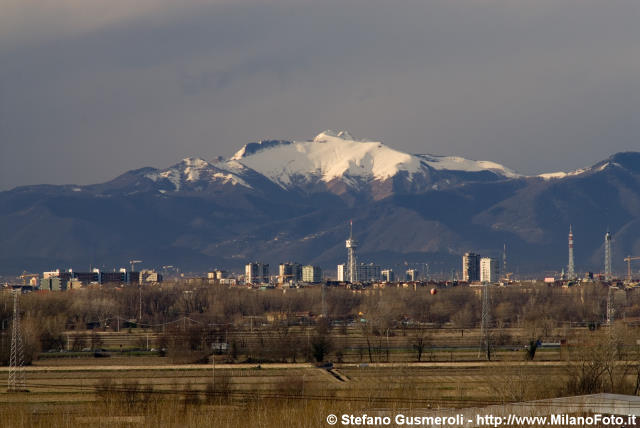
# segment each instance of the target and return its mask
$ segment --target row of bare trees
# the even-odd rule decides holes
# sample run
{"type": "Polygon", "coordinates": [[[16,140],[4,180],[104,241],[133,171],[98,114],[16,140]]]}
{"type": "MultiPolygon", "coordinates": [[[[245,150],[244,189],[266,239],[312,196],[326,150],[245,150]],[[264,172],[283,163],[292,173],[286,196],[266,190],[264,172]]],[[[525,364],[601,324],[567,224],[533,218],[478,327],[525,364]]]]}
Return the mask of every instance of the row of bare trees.
{"type": "MultiPolygon", "coordinates": [[[[186,317],[197,322],[202,331],[240,331],[254,328],[258,331],[266,324],[277,332],[258,348],[260,353],[272,346],[271,359],[293,361],[315,354],[319,357],[340,345],[332,346],[322,338],[330,335],[321,332],[310,338],[301,338],[282,327],[301,322],[316,322],[323,309],[321,287],[297,289],[261,291],[205,285],[192,286],[181,283],[166,283],[158,286],[116,288],[108,286],[76,290],[69,292],[31,293],[21,297],[22,321],[29,353],[69,347],[64,331],[75,330],[80,333],[94,327],[104,331],[126,328],[127,320],[133,320],[135,326],[145,324],[159,332],[179,328],[179,324],[167,324],[186,317]]],[[[330,287],[325,290],[325,305],[328,321],[361,326],[366,343],[364,351],[372,361],[382,339],[391,331],[399,329],[412,336],[409,346],[415,350],[417,359],[421,359],[429,341],[422,331],[424,326],[435,327],[446,325],[463,331],[479,326],[481,308],[480,294],[474,288],[460,287],[440,290],[436,295],[430,294],[428,286],[415,289],[392,288],[355,291],[330,287]]],[[[493,327],[498,331],[506,327],[518,327],[530,329],[532,337],[551,337],[554,330],[568,322],[598,323],[605,319],[607,289],[598,283],[570,289],[531,285],[492,289],[491,297],[491,317],[493,327]]],[[[6,362],[12,309],[10,296],[3,293],[0,297],[0,362],[6,362]]],[[[617,299],[616,313],[621,317],[640,317],[640,293],[635,291],[621,291],[623,299],[617,299]]],[[[206,341],[191,333],[180,336],[173,348],[206,349],[206,341]]],[[[73,349],[96,348],[95,338],[88,333],[74,336],[73,349]]],[[[238,353],[261,359],[251,347],[239,340],[234,345],[238,353]]]]}

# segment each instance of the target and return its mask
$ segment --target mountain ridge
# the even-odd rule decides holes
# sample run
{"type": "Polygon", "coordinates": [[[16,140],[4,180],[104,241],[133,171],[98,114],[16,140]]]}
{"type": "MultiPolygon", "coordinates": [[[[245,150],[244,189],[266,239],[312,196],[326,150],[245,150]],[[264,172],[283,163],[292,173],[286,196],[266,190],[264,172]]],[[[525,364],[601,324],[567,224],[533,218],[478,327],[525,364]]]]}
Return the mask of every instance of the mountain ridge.
{"type": "MultiPolygon", "coordinates": [[[[103,183],[88,185],[46,185],[24,186],[0,193],[0,273],[17,272],[75,265],[122,265],[122,260],[141,259],[153,266],[177,264],[187,269],[204,270],[218,266],[239,269],[247,260],[262,259],[273,264],[286,260],[318,264],[330,269],[345,258],[344,241],[349,219],[354,219],[361,246],[359,259],[391,266],[408,261],[430,262],[435,271],[459,270],[459,256],[467,250],[498,257],[504,242],[508,243],[510,266],[521,266],[521,272],[559,271],[566,263],[566,235],[569,223],[574,225],[577,269],[597,270],[603,254],[603,236],[608,227],[614,236],[614,254],[640,254],[640,152],[619,152],[586,168],[553,176],[524,176],[492,161],[475,161],[453,156],[413,155],[397,151],[377,141],[357,140],[346,132],[326,131],[309,141],[265,140],[269,143],[249,143],[229,159],[186,158],[167,168],[145,167],[129,171],[103,183]],[[274,165],[288,167],[286,180],[267,175],[274,165]],[[335,162],[335,147],[345,147],[345,156],[335,162]],[[256,162],[267,155],[271,164],[256,162]],[[291,160],[301,159],[301,164],[292,166],[291,160]],[[314,167],[307,171],[301,165],[314,167]]],[[[620,257],[614,259],[614,266],[623,269],[620,257]]]]}

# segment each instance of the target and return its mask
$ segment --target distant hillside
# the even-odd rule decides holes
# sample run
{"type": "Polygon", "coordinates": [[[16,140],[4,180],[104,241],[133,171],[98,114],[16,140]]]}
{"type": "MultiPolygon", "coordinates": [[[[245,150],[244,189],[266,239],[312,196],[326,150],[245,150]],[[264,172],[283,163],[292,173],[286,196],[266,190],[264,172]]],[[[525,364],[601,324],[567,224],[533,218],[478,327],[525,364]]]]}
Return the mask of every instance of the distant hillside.
{"type": "Polygon", "coordinates": [[[622,258],[628,254],[640,255],[640,152],[619,153],[593,166],[572,172],[525,177],[497,163],[446,156],[405,154],[377,141],[357,140],[345,132],[325,131],[310,141],[300,142],[273,140],[247,144],[230,159],[205,160],[188,158],[166,169],[144,168],[130,171],[106,183],[86,186],[27,186],[0,193],[0,272],[7,273],[63,267],[123,266],[132,258],[143,259],[146,266],[179,265],[184,269],[202,271],[217,266],[238,269],[248,260],[260,259],[273,264],[287,260],[318,264],[331,270],[346,257],[344,246],[349,218],[354,220],[360,259],[400,268],[406,263],[430,263],[432,273],[460,269],[460,255],[468,250],[498,256],[505,241],[508,247],[509,269],[522,273],[561,269],[566,263],[566,241],[569,224],[573,224],[577,270],[602,271],[604,233],[609,229],[613,233],[615,269],[623,270],[622,258]]]}

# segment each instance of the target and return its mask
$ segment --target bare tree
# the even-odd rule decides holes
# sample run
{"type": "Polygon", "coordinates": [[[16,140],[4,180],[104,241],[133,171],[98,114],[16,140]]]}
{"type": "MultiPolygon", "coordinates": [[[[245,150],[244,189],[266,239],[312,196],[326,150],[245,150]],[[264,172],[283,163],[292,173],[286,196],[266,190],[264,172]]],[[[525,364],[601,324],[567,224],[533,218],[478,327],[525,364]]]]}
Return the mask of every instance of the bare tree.
{"type": "Polygon", "coordinates": [[[429,344],[429,339],[425,330],[421,328],[417,328],[411,340],[412,347],[416,353],[417,362],[421,362],[422,357],[425,349],[429,344]]]}

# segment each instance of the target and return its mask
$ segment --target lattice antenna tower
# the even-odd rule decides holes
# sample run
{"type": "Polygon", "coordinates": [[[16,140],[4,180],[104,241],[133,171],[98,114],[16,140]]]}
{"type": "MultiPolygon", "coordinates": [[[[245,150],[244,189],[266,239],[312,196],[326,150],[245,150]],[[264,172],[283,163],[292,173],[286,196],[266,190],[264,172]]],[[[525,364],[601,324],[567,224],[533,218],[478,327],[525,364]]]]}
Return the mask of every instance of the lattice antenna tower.
{"type": "Polygon", "coordinates": [[[8,388],[8,392],[17,392],[26,390],[26,386],[24,366],[24,351],[20,323],[20,319],[18,301],[18,296],[21,290],[13,290],[13,315],[10,358],[9,365],[8,388]]]}
{"type": "Polygon", "coordinates": [[[482,288],[482,305],[481,328],[481,351],[485,351],[487,360],[489,361],[491,360],[490,337],[489,331],[490,317],[490,307],[489,284],[484,284],[482,288]]]}
{"type": "Polygon", "coordinates": [[[569,257],[568,262],[567,277],[570,281],[576,278],[574,262],[574,254],[573,249],[574,245],[572,229],[571,224],[568,237],[568,251],[569,257]]]}
{"type": "Polygon", "coordinates": [[[350,224],[350,233],[349,238],[346,242],[346,246],[348,253],[348,272],[349,282],[354,283],[358,281],[357,274],[356,249],[358,246],[358,241],[353,238],[353,223],[351,219],[350,224]]]}
{"type": "Polygon", "coordinates": [[[604,259],[605,267],[605,280],[609,282],[612,278],[612,264],[611,241],[611,234],[608,230],[605,236],[605,261],[604,259]]]}

